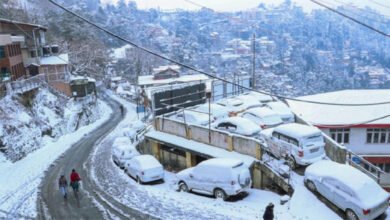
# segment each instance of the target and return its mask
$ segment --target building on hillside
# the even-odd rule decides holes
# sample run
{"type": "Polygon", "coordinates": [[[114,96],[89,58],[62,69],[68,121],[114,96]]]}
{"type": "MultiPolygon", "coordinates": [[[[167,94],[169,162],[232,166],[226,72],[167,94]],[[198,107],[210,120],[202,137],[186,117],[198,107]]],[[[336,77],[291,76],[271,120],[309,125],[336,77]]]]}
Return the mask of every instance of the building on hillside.
{"type": "MultiPolygon", "coordinates": [[[[42,73],[47,75],[50,74],[55,75],[67,73],[68,58],[68,54],[59,54],[59,49],[58,45],[50,45],[46,42],[45,35],[47,28],[40,25],[14,21],[6,19],[0,19],[0,33],[6,35],[10,36],[13,40],[12,46],[16,48],[19,56],[21,54],[25,76],[34,76],[42,73]],[[19,44],[21,49],[17,48],[19,44]]],[[[13,80],[20,78],[15,76],[10,78],[13,80]]],[[[18,57],[19,61],[20,57],[18,57]]]]}
{"type": "MultiPolygon", "coordinates": [[[[325,133],[337,142],[345,145],[348,149],[357,154],[364,157],[365,159],[381,168],[385,172],[390,173],[390,119],[389,114],[390,104],[363,106],[350,106],[328,105],[323,105],[292,101],[287,101],[294,113],[301,117],[308,122],[318,127],[325,133]]],[[[323,102],[347,104],[368,103],[381,103],[390,101],[390,90],[345,90],[319,94],[301,97],[299,99],[323,102]]]]}
{"type": "Polygon", "coordinates": [[[11,80],[16,80],[22,77],[26,77],[26,73],[23,62],[21,46],[24,42],[24,36],[12,36],[9,34],[1,34],[0,37],[0,82],[4,83],[11,80]]]}
{"type": "Polygon", "coordinates": [[[169,66],[162,66],[153,69],[153,78],[154,80],[167,79],[176,78],[180,77],[180,67],[176,65],[173,65],[169,66]]]}

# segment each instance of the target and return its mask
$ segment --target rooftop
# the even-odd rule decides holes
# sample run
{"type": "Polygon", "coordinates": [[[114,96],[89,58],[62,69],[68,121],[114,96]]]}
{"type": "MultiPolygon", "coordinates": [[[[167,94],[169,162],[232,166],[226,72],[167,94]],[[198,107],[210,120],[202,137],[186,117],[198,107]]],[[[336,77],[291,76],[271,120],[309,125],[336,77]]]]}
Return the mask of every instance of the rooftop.
{"type": "MultiPolygon", "coordinates": [[[[370,120],[389,115],[388,109],[390,109],[390,104],[375,105],[367,106],[349,106],[327,105],[323,105],[301,102],[293,101],[289,100],[288,103],[293,112],[307,121],[317,126],[327,126],[331,127],[336,125],[338,126],[342,125],[350,127],[356,126],[360,126],[362,127],[372,125],[390,125],[390,117],[386,117],[373,121],[370,120]]],[[[345,90],[300,97],[297,98],[304,100],[345,104],[371,103],[384,102],[390,102],[390,90],[385,89],[381,90],[345,90]]]]}
{"type": "Polygon", "coordinates": [[[203,74],[195,74],[193,75],[183,75],[175,78],[163,79],[156,79],[152,78],[155,76],[151,75],[143,76],[139,76],[138,80],[138,84],[141,86],[150,85],[160,85],[174,83],[180,83],[196,81],[202,81],[210,79],[205,75],[203,74]]]}

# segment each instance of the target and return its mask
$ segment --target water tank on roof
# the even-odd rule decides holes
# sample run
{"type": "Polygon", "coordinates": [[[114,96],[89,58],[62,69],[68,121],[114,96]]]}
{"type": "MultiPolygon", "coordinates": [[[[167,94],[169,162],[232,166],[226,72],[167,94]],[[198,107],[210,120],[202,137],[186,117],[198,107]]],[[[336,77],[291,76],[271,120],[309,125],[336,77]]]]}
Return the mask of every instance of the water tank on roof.
{"type": "Polygon", "coordinates": [[[55,54],[58,54],[59,52],[59,46],[57,45],[52,45],[51,48],[51,52],[55,54]]]}
{"type": "Polygon", "coordinates": [[[45,46],[42,48],[43,52],[43,56],[49,56],[51,54],[51,50],[49,46],[45,46]]]}

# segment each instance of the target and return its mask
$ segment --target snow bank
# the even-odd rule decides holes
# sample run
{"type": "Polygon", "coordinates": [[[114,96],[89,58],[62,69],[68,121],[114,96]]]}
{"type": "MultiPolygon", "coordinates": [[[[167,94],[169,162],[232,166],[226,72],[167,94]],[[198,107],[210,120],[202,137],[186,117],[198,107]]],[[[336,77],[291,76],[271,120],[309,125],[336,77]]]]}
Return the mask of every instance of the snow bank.
{"type": "Polygon", "coordinates": [[[2,180],[7,180],[0,182],[0,218],[22,218],[22,216],[27,216],[27,218],[35,218],[37,214],[36,203],[38,192],[38,187],[44,175],[44,171],[59,157],[76,142],[95,129],[107,121],[112,111],[105,103],[99,101],[97,105],[97,110],[101,117],[94,123],[87,126],[81,127],[75,132],[60,136],[56,142],[52,139],[47,139],[45,144],[39,149],[29,154],[24,158],[14,163],[12,163],[2,157],[0,153],[0,172],[2,176],[2,180]]]}

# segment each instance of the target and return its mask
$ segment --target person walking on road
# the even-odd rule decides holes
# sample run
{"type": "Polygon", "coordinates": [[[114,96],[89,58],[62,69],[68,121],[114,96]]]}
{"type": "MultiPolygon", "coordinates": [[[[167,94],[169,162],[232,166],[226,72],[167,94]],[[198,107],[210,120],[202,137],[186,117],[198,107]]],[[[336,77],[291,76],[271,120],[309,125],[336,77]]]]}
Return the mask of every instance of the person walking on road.
{"type": "Polygon", "coordinates": [[[122,117],[124,116],[124,107],[121,103],[120,108],[120,109],[122,117]]]}
{"type": "Polygon", "coordinates": [[[76,196],[77,191],[78,193],[79,187],[79,181],[81,181],[81,179],[78,173],[77,173],[75,169],[72,169],[72,172],[70,176],[70,184],[76,196]]]}
{"type": "Polygon", "coordinates": [[[269,205],[267,206],[265,211],[263,217],[264,220],[272,220],[274,219],[274,215],[273,211],[274,205],[273,203],[269,203],[269,205]]]}
{"type": "Polygon", "coordinates": [[[67,198],[67,191],[68,183],[65,177],[65,175],[61,175],[61,177],[60,177],[58,182],[59,186],[59,189],[64,198],[65,202],[67,198]]]}

